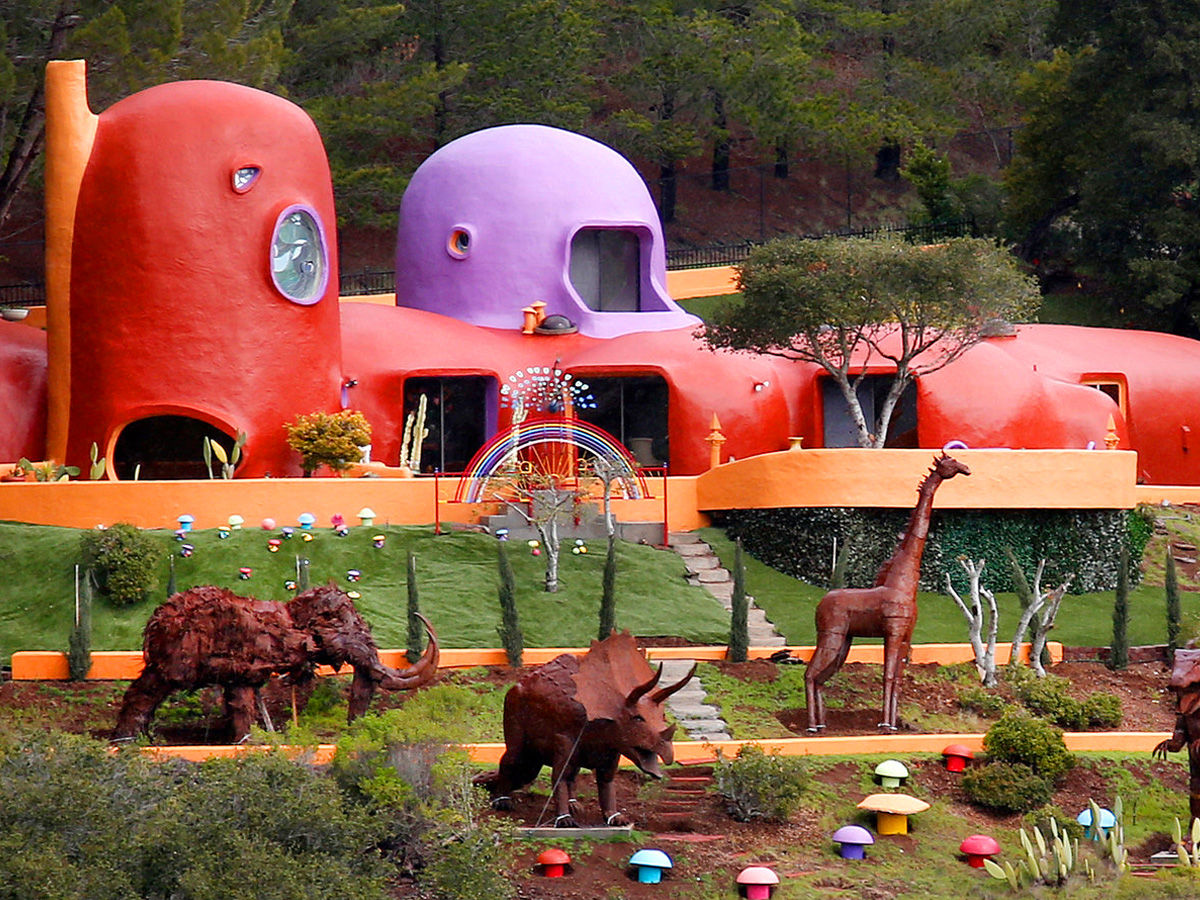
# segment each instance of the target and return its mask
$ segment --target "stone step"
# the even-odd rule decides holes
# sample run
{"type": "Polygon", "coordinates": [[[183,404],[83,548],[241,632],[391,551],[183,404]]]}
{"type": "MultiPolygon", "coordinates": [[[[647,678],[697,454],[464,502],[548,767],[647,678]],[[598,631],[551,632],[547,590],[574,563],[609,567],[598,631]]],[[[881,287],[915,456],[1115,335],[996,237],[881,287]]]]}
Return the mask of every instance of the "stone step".
{"type": "Polygon", "coordinates": [[[713,556],[710,546],[700,541],[699,543],[685,544],[673,547],[674,551],[680,556],[689,559],[693,557],[713,556]]]}
{"type": "Polygon", "coordinates": [[[697,573],[701,571],[720,568],[720,560],[715,556],[704,556],[690,557],[685,560],[689,573],[697,573]]]}
{"type": "Polygon", "coordinates": [[[697,532],[669,532],[669,543],[672,548],[677,548],[683,545],[702,543],[702,538],[697,532]]]}
{"type": "Polygon", "coordinates": [[[700,583],[704,585],[712,584],[731,583],[731,577],[729,571],[723,568],[715,568],[717,569],[704,570],[697,572],[695,576],[700,583]]]}

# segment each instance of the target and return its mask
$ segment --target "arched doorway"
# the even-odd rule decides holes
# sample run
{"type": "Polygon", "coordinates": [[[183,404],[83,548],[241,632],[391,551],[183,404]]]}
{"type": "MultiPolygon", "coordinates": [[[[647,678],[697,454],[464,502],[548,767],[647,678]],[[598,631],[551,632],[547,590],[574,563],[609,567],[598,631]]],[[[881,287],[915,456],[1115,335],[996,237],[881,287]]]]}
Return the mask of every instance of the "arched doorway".
{"type": "MultiPolygon", "coordinates": [[[[210,477],[202,455],[205,437],[218,442],[229,452],[233,447],[234,439],[209,423],[185,416],[163,415],[149,417],[132,422],[125,426],[118,437],[113,455],[113,467],[116,477],[121,480],[152,480],[197,479],[210,477]]],[[[219,475],[219,463],[214,460],[214,473],[219,475]]]]}

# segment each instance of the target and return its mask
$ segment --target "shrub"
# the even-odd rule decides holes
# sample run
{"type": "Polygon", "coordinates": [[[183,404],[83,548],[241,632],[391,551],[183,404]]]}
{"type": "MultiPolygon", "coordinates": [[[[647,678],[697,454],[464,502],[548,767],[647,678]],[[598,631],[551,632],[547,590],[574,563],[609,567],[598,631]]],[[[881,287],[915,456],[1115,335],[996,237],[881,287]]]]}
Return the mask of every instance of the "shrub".
{"type": "Polygon", "coordinates": [[[963,709],[971,711],[983,716],[992,717],[1000,715],[1009,705],[1005,698],[994,691],[978,686],[974,686],[960,691],[958,695],[958,702],[963,709]]]}
{"type": "MultiPolygon", "coordinates": [[[[1070,573],[1078,573],[1070,591],[1080,593],[1111,590],[1115,587],[1119,565],[1117,548],[1126,543],[1130,549],[1127,571],[1134,584],[1140,575],[1139,565],[1149,531],[1142,513],[1119,510],[1065,510],[997,511],[941,510],[934,513],[922,563],[921,590],[941,591],[943,574],[960,554],[973,559],[1003,560],[1005,546],[1015,548],[1022,568],[1033,571],[1039,559],[1048,559],[1045,583],[1055,583],[1070,573]]],[[[726,511],[723,515],[730,538],[742,537],[746,550],[762,561],[786,573],[815,584],[825,583],[829,576],[829,554],[835,538],[846,551],[846,585],[872,585],[879,566],[893,551],[897,533],[904,529],[909,513],[902,510],[881,509],[813,508],[726,511]]],[[[989,576],[989,587],[996,592],[1013,590],[1009,568],[998,564],[989,576]]]]}
{"type": "Polygon", "coordinates": [[[1074,758],[1067,750],[1060,729],[1045,721],[1030,717],[1023,713],[1009,712],[993,724],[984,737],[984,748],[990,761],[1025,764],[1036,774],[1053,783],[1061,779],[1074,764],[1074,758]]]}
{"type": "Polygon", "coordinates": [[[1064,729],[1078,730],[1086,726],[1088,718],[1082,713],[1082,704],[1067,693],[1067,680],[1051,675],[1041,678],[1026,679],[1013,687],[1018,697],[1030,712],[1037,716],[1048,719],[1064,729]]]}
{"type": "Polygon", "coordinates": [[[82,567],[94,573],[98,589],[115,605],[128,605],[142,601],[150,591],[157,587],[156,570],[167,552],[158,539],[128,523],[117,523],[105,529],[96,529],[83,533],[81,540],[82,567]]]}
{"type": "Polygon", "coordinates": [[[1026,812],[1045,805],[1052,797],[1053,789],[1050,780],[1035,773],[1028,765],[1022,763],[994,762],[985,766],[971,770],[964,774],[962,781],[963,790],[971,801],[987,808],[1009,812],[1026,812]]]}
{"type": "Polygon", "coordinates": [[[362,457],[362,451],[358,448],[371,442],[371,428],[364,415],[359,411],[343,410],[333,414],[319,412],[299,416],[295,421],[284,425],[288,435],[288,445],[301,454],[303,474],[308,478],[322,464],[337,472],[343,471],[362,457]]]}
{"type": "Polygon", "coordinates": [[[799,808],[804,794],[811,780],[807,765],[802,759],[765,753],[758,744],[744,744],[732,761],[719,755],[716,768],[717,789],[724,800],[728,813],[739,822],[757,819],[780,822],[785,821],[799,808]]]}
{"type": "Polygon", "coordinates": [[[1088,727],[1099,728],[1115,728],[1119,726],[1123,718],[1123,711],[1121,701],[1118,696],[1107,693],[1095,693],[1086,698],[1081,705],[1082,718],[1088,727]]]}
{"type": "Polygon", "coordinates": [[[513,667],[518,667],[522,664],[523,648],[523,634],[519,621],[519,616],[516,601],[516,587],[515,576],[505,548],[505,542],[497,541],[496,546],[500,579],[498,593],[501,610],[501,625],[496,628],[505,651],[508,664],[513,667]]]}

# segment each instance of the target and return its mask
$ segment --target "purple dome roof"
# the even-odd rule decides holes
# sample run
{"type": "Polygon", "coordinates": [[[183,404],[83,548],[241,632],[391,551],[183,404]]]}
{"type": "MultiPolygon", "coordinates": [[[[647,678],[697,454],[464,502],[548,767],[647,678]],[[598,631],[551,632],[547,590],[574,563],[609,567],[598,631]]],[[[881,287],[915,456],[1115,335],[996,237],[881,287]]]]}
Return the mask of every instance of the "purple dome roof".
{"type": "Polygon", "coordinates": [[[677,306],[666,293],[665,244],[657,211],[641,177],[625,158],[605,145],[575,133],[540,125],[511,125],[487,129],[461,137],[432,154],[415,172],[401,203],[396,255],[397,304],[439,313],[476,325],[518,329],[523,324],[522,308],[543,300],[546,314],[566,316],[585,335],[600,337],[687,327],[700,321],[677,306]]]}

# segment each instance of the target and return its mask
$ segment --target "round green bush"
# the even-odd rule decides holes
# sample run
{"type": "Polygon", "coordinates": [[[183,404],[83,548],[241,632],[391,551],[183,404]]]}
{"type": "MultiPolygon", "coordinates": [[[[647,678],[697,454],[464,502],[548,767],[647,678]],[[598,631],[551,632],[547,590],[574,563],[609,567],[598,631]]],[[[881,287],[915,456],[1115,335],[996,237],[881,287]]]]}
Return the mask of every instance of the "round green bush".
{"type": "Polygon", "coordinates": [[[1079,730],[1087,726],[1087,717],[1082,713],[1082,704],[1067,693],[1067,680],[1049,674],[1046,678],[1037,678],[1026,681],[1015,687],[1018,697],[1033,714],[1050,720],[1064,729],[1079,730]]]}
{"type": "Polygon", "coordinates": [[[1060,729],[1045,721],[1033,718],[1022,712],[1010,712],[1001,717],[986,733],[983,746],[990,761],[1025,764],[1036,774],[1052,783],[1057,782],[1074,764],[1074,758],[1066,748],[1060,729]]]}
{"type": "Polygon", "coordinates": [[[106,528],[84,532],[81,538],[82,566],[93,573],[97,587],[114,605],[128,605],[142,601],[150,591],[157,587],[157,568],[167,553],[161,540],[129,523],[118,523],[106,528]]]}
{"type": "Polygon", "coordinates": [[[1029,766],[1022,763],[994,762],[963,774],[962,785],[964,791],[972,802],[990,809],[1009,812],[1027,812],[1045,805],[1052,797],[1053,789],[1050,781],[1034,772],[1029,766]]]}
{"type": "Polygon", "coordinates": [[[1120,698],[1114,694],[1106,693],[1097,693],[1089,696],[1081,705],[1081,713],[1088,726],[1094,728],[1116,728],[1121,724],[1123,717],[1123,710],[1120,698]]]}

